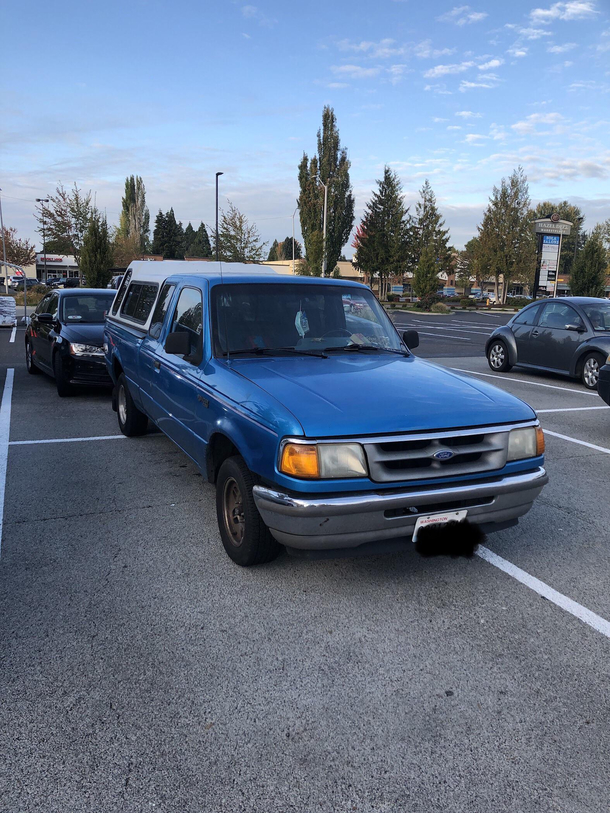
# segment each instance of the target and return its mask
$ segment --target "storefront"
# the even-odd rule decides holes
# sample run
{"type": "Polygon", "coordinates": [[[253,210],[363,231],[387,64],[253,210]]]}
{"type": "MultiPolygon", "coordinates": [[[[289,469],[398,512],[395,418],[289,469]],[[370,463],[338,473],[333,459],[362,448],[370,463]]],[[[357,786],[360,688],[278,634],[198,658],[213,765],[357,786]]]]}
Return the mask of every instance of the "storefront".
{"type": "Polygon", "coordinates": [[[60,255],[47,253],[45,258],[44,254],[36,254],[36,278],[44,282],[49,279],[66,278],[79,278],[79,269],[74,257],[69,255],[60,255]],[[45,266],[46,268],[46,277],[45,274],[45,266]]]}

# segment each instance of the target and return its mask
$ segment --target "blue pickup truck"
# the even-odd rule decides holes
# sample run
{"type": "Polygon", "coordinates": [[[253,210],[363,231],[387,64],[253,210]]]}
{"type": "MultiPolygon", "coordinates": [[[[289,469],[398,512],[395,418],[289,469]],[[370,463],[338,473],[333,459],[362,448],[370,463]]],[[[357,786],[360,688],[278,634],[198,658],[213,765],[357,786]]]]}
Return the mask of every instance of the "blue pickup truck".
{"type": "Polygon", "coordinates": [[[124,276],[106,321],[105,358],[114,386],[113,402],[121,431],[129,437],[144,434],[150,420],[176,443],[215,486],[218,524],[225,551],[243,567],[272,560],[279,550],[331,552],[348,549],[368,550],[392,540],[412,538],[426,525],[467,519],[487,532],[513,526],[529,509],[548,479],[543,464],[544,439],[534,411],[527,404],[493,386],[420,360],[411,351],[419,343],[415,330],[400,335],[367,286],[342,280],[285,276],[254,265],[168,262],[133,262],[124,276]]]}

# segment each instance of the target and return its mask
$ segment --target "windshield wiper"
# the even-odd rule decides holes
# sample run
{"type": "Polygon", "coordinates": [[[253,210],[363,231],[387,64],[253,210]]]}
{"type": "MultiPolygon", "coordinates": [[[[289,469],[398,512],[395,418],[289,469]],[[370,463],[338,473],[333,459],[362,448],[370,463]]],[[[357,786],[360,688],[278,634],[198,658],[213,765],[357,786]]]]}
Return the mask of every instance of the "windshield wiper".
{"type": "Polygon", "coordinates": [[[396,354],[403,356],[411,355],[407,352],[402,350],[389,348],[385,348],[373,345],[363,345],[355,343],[342,346],[325,347],[324,352],[337,351],[362,352],[363,351],[384,352],[396,354]]]}
{"type": "Polygon", "coordinates": [[[221,355],[226,356],[249,354],[259,355],[268,354],[276,354],[279,352],[300,355],[313,356],[323,358],[327,358],[326,354],[322,352],[310,351],[289,347],[268,348],[257,347],[245,348],[238,350],[230,350],[228,355],[226,351],[221,355]]]}

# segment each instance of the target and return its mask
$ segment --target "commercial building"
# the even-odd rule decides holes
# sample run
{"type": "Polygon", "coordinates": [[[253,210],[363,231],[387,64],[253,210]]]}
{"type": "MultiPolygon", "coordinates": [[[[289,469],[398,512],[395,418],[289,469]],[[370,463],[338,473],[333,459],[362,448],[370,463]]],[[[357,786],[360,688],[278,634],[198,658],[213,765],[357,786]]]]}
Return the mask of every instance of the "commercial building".
{"type": "Polygon", "coordinates": [[[74,278],[78,278],[80,274],[79,268],[74,257],[70,255],[46,254],[41,253],[36,255],[36,278],[44,282],[48,279],[63,278],[61,279],[74,278]],[[46,268],[46,277],[45,274],[45,266],[46,268]]]}

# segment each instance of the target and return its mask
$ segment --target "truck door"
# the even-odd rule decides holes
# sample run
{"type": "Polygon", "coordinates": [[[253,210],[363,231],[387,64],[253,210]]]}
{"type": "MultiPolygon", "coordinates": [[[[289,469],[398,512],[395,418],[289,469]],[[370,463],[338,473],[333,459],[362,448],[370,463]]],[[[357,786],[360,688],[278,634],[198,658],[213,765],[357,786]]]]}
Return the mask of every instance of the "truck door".
{"type": "Polygon", "coordinates": [[[162,288],[154,310],[149,329],[148,334],[141,344],[139,356],[139,374],[141,399],[144,410],[163,431],[167,430],[166,421],[167,415],[161,403],[162,399],[160,385],[160,358],[159,351],[165,336],[164,324],[173,299],[176,288],[176,283],[165,283],[162,288]]]}

